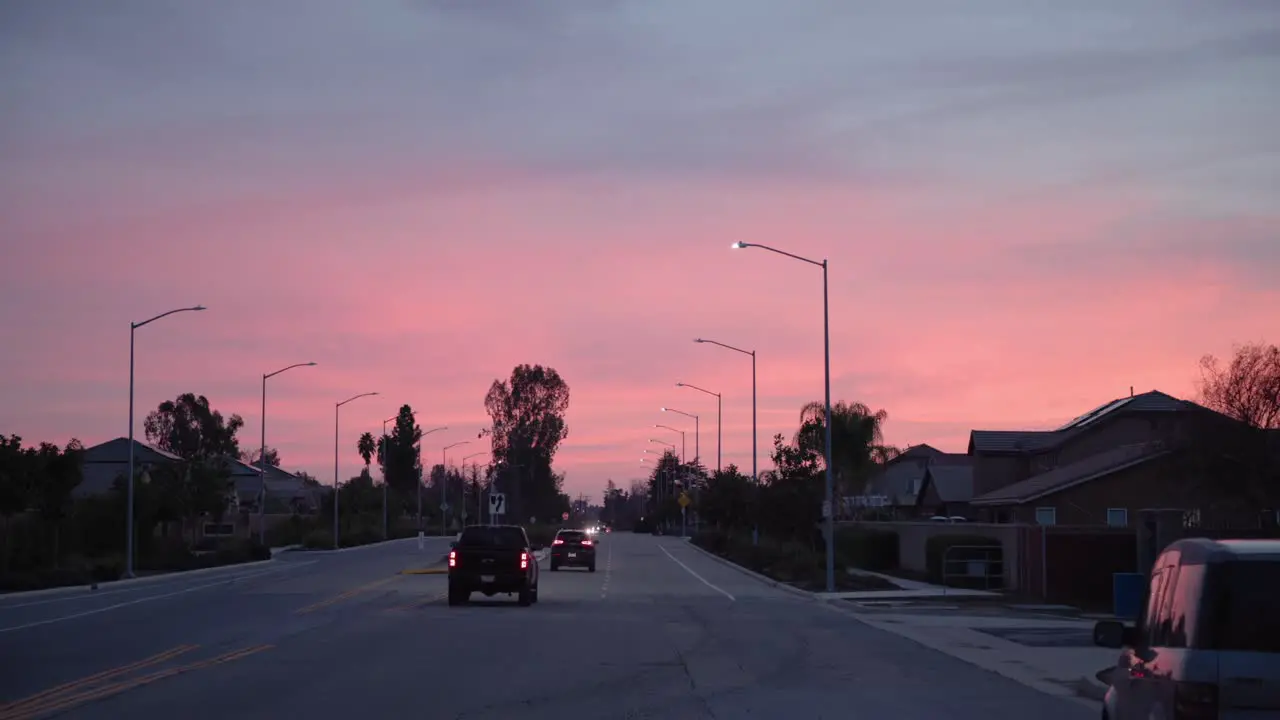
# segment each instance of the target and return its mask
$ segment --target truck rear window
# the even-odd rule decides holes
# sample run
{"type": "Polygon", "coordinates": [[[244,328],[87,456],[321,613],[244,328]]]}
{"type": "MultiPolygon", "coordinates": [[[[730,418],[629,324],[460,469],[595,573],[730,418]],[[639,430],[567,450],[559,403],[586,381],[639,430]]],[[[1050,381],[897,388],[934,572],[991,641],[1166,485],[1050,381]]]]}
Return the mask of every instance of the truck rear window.
{"type": "Polygon", "coordinates": [[[518,527],[486,527],[475,526],[464,529],[457,544],[464,546],[476,547],[519,548],[526,546],[526,537],[522,529],[518,527]]]}
{"type": "Polygon", "coordinates": [[[1223,564],[1210,573],[1212,580],[1208,583],[1212,598],[1213,639],[1212,646],[1219,650],[1267,653],[1280,653],[1280,613],[1276,613],[1276,598],[1280,597],[1280,563],[1272,561],[1231,561],[1223,564]]]}

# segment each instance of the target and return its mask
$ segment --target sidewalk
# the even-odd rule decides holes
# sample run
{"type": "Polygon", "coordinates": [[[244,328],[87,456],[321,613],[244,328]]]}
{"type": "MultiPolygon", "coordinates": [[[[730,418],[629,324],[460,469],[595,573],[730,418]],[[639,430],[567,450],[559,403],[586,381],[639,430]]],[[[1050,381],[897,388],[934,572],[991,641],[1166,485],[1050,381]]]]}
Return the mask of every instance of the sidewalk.
{"type": "Polygon", "coordinates": [[[922,602],[885,610],[865,608],[849,602],[831,602],[824,606],[877,628],[893,633],[1047,693],[1075,699],[1096,708],[1107,688],[1097,677],[1098,672],[1115,664],[1118,651],[1094,646],[1092,641],[1093,620],[1024,615],[1012,610],[981,615],[969,613],[960,605],[940,605],[935,602],[922,602]]]}

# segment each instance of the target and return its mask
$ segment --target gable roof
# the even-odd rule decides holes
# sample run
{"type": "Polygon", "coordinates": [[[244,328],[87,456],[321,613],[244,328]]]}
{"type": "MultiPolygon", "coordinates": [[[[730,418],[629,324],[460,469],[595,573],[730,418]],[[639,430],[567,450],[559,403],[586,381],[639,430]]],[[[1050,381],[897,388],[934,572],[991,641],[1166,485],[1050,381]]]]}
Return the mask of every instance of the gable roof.
{"type": "Polygon", "coordinates": [[[1112,400],[1081,415],[1055,430],[1041,431],[1009,431],[971,430],[968,453],[1013,453],[1032,452],[1050,449],[1083,432],[1105,418],[1119,413],[1138,412],[1146,413],[1181,412],[1198,409],[1208,409],[1193,402],[1182,400],[1159,391],[1154,391],[1112,400]]]}
{"type": "Polygon", "coordinates": [[[917,492],[924,477],[927,464],[925,458],[913,457],[886,465],[880,473],[870,479],[867,486],[866,494],[873,496],[887,496],[892,505],[915,505],[916,493],[912,491],[913,487],[917,492]]]}
{"type": "MultiPolygon", "coordinates": [[[[129,439],[125,437],[120,437],[84,449],[83,463],[128,463],[129,439]]],[[[134,439],[134,463],[157,463],[181,461],[179,457],[173,454],[134,439]]]]}
{"type": "Polygon", "coordinates": [[[1169,453],[1162,442],[1156,442],[1122,445],[987,493],[972,500],[972,505],[1016,505],[1026,503],[1152,460],[1169,453]]]}
{"type": "Polygon", "coordinates": [[[926,482],[932,486],[940,501],[946,503],[960,503],[969,502],[973,495],[973,471],[972,460],[966,456],[951,456],[940,462],[931,463],[926,470],[926,482]]]}

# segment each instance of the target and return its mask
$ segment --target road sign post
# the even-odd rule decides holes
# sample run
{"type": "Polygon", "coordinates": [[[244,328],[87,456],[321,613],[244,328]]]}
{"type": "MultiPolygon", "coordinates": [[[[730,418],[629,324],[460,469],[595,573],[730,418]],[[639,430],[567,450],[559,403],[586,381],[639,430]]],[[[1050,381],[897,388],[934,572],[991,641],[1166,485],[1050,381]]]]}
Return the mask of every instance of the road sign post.
{"type": "Polygon", "coordinates": [[[681,538],[687,538],[687,509],[691,502],[687,492],[682,492],[678,499],[678,503],[681,509],[682,523],[682,527],[681,538]]]}
{"type": "Polygon", "coordinates": [[[491,525],[498,523],[496,518],[505,514],[506,505],[505,500],[505,494],[501,493],[490,493],[489,498],[489,506],[491,525]]]}

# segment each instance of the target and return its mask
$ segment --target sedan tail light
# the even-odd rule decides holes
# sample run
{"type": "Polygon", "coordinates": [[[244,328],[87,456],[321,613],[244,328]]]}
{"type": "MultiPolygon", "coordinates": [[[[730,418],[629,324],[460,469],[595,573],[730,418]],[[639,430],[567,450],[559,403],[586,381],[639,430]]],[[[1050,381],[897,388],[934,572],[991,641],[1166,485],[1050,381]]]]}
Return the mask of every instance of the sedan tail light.
{"type": "Polygon", "coordinates": [[[560,539],[555,539],[552,544],[555,545],[562,545],[564,544],[564,540],[560,539]]]}
{"type": "Polygon", "coordinates": [[[583,539],[580,543],[584,546],[591,546],[593,545],[593,541],[589,539],[583,539]]]}
{"type": "Polygon", "coordinates": [[[528,569],[529,563],[529,553],[522,551],[520,561],[520,569],[524,570],[528,569]]]}
{"type": "Polygon", "coordinates": [[[451,550],[448,557],[448,567],[457,567],[457,554],[456,550],[451,550]]]}

